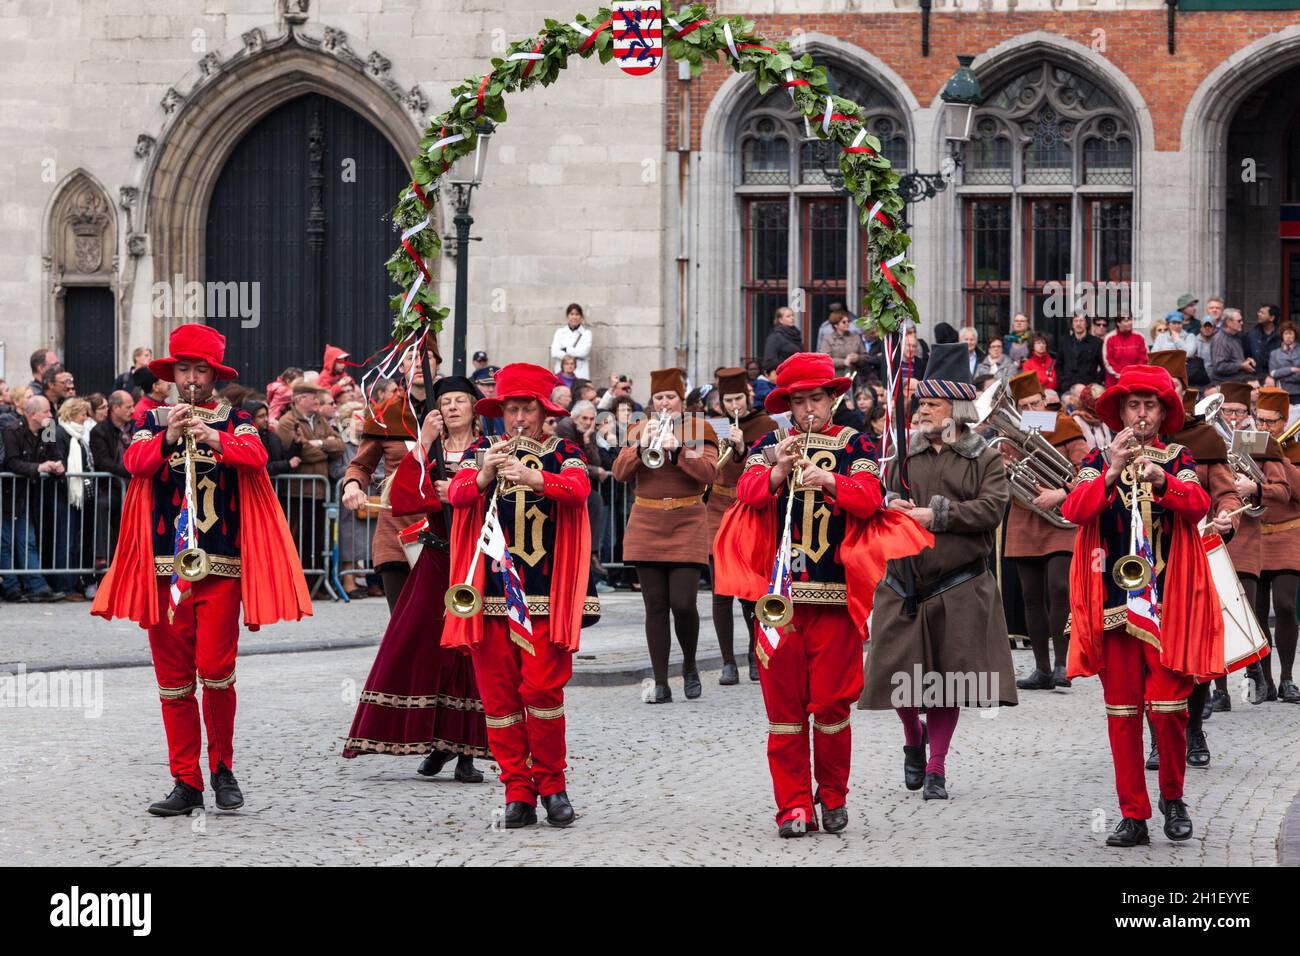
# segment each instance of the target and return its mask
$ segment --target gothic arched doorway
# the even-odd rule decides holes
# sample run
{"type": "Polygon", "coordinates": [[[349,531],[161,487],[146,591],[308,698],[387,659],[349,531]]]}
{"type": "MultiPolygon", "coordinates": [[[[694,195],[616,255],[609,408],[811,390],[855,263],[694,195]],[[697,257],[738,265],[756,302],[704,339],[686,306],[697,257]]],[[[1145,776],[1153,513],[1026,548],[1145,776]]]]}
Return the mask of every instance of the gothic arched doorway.
{"type": "Polygon", "coordinates": [[[228,337],[229,359],[247,385],[259,389],[288,366],[319,367],[325,343],[338,344],[360,359],[386,342],[389,325],[388,298],[398,290],[374,264],[390,254],[393,238],[387,214],[408,176],[404,163],[381,132],[358,113],[334,99],[315,93],[296,98],[265,115],[235,146],[215,183],[207,213],[205,266],[209,302],[206,321],[228,337]]]}

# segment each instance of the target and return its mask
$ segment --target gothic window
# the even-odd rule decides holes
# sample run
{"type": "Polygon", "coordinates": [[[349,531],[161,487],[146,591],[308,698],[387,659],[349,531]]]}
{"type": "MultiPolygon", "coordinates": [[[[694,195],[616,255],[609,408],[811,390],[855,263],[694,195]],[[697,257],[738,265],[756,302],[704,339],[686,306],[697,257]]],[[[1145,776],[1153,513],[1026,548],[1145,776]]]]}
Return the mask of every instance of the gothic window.
{"type": "MultiPolygon", "coordinates": [[[[866,284],[865,264],[860,261],[865,249],[850,196],[836,191],[825,172],[837,169],[837,158],[827,142],[810,139],[784,88],[775,88],[753,102],[738,125],[737,164],[734,181],[743,227],[741,286],[746,354],[761,354],[776,309],[788,304],[797,308],[806,346],[815,348],[817,334],[833,302],[845,302],[856,315],[861,288],[866,284]]],[[[851,99],[866,110],[868,128],[880,141],[882,152],[898,170],[906,170],[911,160],[907,116],[890,95],[870,79],[834,64],[828,64],[828,84],[835,95],[851,99]]]]}
{"type": "Polygon", "coordinates": [[[1013,313],[1023,311],[1056,342],[1069,329],[1068,303],[1049,293],[1069,280],[1127,284],[1131,277],[1135,132],[1126,111],[1106,91],[1083,76],[1051,62],[1039,62],[996,87],[976,113],[973,139],[965,146],[960,184],[964,247],[964,320],[978,328],[982,342],[1007,330],[1013,313]]]}

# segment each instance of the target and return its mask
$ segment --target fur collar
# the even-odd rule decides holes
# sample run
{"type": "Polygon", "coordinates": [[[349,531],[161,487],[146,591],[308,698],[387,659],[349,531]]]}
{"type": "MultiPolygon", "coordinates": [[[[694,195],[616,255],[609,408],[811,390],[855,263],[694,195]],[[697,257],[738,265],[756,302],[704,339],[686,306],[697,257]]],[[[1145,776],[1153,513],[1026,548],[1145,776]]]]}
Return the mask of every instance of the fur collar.
{"type": "MultiPolygon", "coordinates": [[[[977,432],[967,426],[960,437],[949,446],[954,452],[967,459],[977,459],[988,447],[988,441],[977,432]]],[[[912,431],[909,441],[909,457],[922,453],[929,448],[929,442],[920,431],[912,431]]]]}

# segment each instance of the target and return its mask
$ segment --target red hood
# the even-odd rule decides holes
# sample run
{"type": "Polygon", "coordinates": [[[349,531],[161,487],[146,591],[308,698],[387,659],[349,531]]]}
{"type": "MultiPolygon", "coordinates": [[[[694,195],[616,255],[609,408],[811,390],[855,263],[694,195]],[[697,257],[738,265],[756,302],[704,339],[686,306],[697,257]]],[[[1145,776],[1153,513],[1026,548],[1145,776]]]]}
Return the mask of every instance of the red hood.
{"type": "Polygon", "coordinates": [[[327,345],[325,348],[322,369],[324,373],[329,374],[332,370],[334,365],[338,360],[347,358],[350,354],[341,348],[333,345],[327,345]]]}

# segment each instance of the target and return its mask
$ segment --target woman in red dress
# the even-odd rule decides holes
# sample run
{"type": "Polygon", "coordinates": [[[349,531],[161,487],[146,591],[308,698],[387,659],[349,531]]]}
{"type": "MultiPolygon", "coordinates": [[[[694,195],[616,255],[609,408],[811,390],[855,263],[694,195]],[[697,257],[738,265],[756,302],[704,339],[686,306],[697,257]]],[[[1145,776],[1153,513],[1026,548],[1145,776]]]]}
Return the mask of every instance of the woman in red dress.
{"type": "Polygon", "coordinates": [[[426,453],[422,462],[413,450],[399,464],[389,495],[394,513],[427,514],[428,527],[421,553],[399,597],[361,698],[343,753],[345,759],[368,753],[427,755],[417,771],[424,776],[435,776],[454,757],[458,759],[454,777],[461,782],[482,782],[483,774],[474,767],[474,757],[489,758],[485,716],[470,657],[452,649],[442,649],[443,597],[449,585],[448,531],[444,517],[447,483],[459,468],[465,449],[479,436],[479,424],[472,407],[481,394],[467,378],[441,378],[435,386],[433,408],[425,420],[419,440],[426,453]],[[447,478],[438,481],[436,444],[441,446],[447,478]]]}

